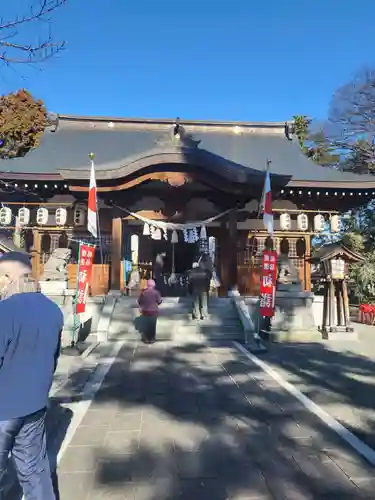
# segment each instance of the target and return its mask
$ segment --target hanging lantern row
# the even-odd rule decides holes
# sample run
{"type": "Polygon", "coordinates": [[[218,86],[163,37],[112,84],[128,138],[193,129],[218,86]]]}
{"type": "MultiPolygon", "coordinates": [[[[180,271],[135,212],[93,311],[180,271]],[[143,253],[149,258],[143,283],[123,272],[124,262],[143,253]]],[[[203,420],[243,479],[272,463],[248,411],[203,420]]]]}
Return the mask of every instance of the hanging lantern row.
{"type": "Polygon", "coordinates": [[[323,191],[299,190],[292,190],[294,189],[287,190],[281,189],[280,194],[285,196],[292,195],[290,196],[299,195],[308,195],[309,197],[313,195],[322,196],[339,196],[343,197],[347,195],[348,196],[352,196],[356,195],[360,196],[364,195],[365,196],[375,196],[375,191],[370,192],[366,191],[358,191],[354,192],[346,191],[334,191],[336,192],[328,191],[323,191]]]}
{"type": "MultiPolygon", "coordinates": [[[[66,208],[58,207],[53,214],[56,226],[65,226],[67,222],[68,213],[66,208]]],[[[44,207],[39,207],[36,213],[36,223],[41,226],[47,225],[50,218],[50,214],[48,209],[44,207]]],[[[13,216],[12,211],[9,207],[2,207],[0,210],[0,225],[4,226],[11,225],[13,216]]],[[[23,207],[18,210],[17,218],[21,226],[26,226],[30,224],[31,214],[30,209],[23,207]]],[[[75,209],[73,218],[75,226],[84,226],[86,219],[86,212],[84,208],[76,207],[75,209]]]]}
{"type": "MultiPolygon", "coordinates": [[[[200,240],[207,239],[207,232],[205,226],[201,226],[200,231],[196,228],[182,229],[183,239],[184,243],[196,243],[200,240]]],[[[167,242],[168,236],[167,228],[162,229],[158,227],[148,223],[144,223],[143,230],[143,235],[148,236],[155,240],[161,240],[163,237],[167,242]]],[[[171,243],[176,245],[179,241],[179,236],[178,231],[174,229],[171,235],[171,243]]]]}
{"type": "MultiPolygon", "coordinates": [[[[313,220],[313,224],[314,232],[322,232],[326,229],[326,224],[325,217],[321,214],[316,214],[313,220]]],[[[280,216],[280,227],[282,231],[290,231],[292,226],[292,221],[290,213],[282,213],[280,216]]],[[[302,213],[297,216],[297,226],[298,230],[303,231],[307,231],[309,228],[309,219],[307,214],[302,213]]],[[[341,221],[339,215],[332,215],[330,219],[330,228],[332,232],[339,232],[341,228],[341,221]]]]}

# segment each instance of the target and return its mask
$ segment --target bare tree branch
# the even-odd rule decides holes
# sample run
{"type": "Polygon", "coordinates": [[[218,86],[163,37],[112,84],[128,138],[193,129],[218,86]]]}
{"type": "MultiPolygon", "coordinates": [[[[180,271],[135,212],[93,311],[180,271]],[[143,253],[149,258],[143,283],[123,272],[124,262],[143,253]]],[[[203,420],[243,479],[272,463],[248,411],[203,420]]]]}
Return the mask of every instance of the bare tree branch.
{"type": "Polygon", "coordinates": [[[371,145],[375,137],[375,70],[364,70],[355,77],[352,81],[338,89],[331,102],[327,127],[326,134],[332,145],[341,150],[343,155],[351,154],[358,149],[358,145],[359,141],[366,141],[371,145]]]}
{"type": "Polygon", "coordinates": [[[68,0],[40,0],[38,5],[31,5],[28,13],[9,20],[0,19],[0,63],[7,65],[31,63],[40,63],[54,56],[65,48],[65,41],[55,41],[49,32],[49,35],[39,42],[33,43],[21,43],[22,27],[31,24],[40,22],[47,23],[51,23],[51,14],[56,10],[65,4],[68,0]]]}
{"type": "Polygon", "coordinates": [[[329,118],[325,128],[325,134],[330,144],[340,155],[340,168],[358,173],[375,173],[375,69],[366,69],[357,74],[352,81],[339,88],[333,96],[329,112],[329,118]]]}

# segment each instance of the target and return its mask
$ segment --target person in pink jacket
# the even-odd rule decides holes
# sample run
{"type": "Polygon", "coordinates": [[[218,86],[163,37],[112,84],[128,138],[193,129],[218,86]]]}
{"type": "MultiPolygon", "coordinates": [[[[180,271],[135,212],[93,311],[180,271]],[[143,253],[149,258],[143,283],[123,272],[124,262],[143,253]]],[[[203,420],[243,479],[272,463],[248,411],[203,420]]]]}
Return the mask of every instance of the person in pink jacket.
{"type": "Polygon", "coordinates": [[[142,340],[147,344],[151,344],[155,342],[156,336],[156,328],[159,306],[162,301],[160,293],[156,288],[155,281],[153,280],[148,280],[146,287],[141,293],[138,300],[138,304],[143,318],[144,327],[142,340]]]}

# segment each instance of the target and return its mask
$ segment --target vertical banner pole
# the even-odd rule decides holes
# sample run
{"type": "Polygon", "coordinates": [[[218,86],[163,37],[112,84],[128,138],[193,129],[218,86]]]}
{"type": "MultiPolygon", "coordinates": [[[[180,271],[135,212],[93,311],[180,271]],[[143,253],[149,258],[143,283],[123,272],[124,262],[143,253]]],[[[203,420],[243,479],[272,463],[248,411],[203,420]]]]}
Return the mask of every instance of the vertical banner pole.
{"type": "Polygon", "coordinates": [[[274,251],[264,250],[262,256],[261,278],[259,296],[259,309],[256,333],[254,335],[254,340],[259,341],[260,335],[260,322],[262,317],[272,318],[274,314],[275,310],[276,281],[277,279],[277,253],[274,251]]]}
{"type": "Polygon", "coordinates": [[[99,207],[97,207],[97,227],[99,244],[100,256],[101,260],[101,264],[104,265],[103,249],[102,244],[101,232],[99,216],[99,207]]]}
{"type": "Polygon", "coordinates": [[[75,297],[73,303],[73,325],[72,330],[71,347],[74,347],[76,343],[76,335],[77,325],[79,324],[78,320],[78,316],[76,310],[77,310],[78,296],[79,286],[80,264],[81,258],[80,260],[81,250],[81,242],[80,240],[78,247],[77,269],[76,284],[76,288],[75,297]]]}

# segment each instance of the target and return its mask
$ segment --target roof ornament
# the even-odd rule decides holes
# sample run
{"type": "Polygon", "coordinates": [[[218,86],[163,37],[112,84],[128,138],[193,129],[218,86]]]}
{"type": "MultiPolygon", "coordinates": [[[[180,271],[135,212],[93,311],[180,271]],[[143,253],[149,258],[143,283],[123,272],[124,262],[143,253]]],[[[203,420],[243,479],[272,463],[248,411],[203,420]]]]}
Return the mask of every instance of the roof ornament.
{"type": "Polygon", "coordinates": [[[47,122],[47,127],[53,127],[51,130],[51,132],[56,132],[58,128],[59,122],[59,117],[57,113],[53,112],[47,112],[46,118],[47,122]]]}
{"type": "Polygon", "coordinates": [[[174,124],[172,129],[172,133],[169,133],[168,135],[156,140],[156,145],[160,147],[173,145],[177,147],[183,148],[187,148],[192,149],[197,148],[201,141],[193,138],[192,134],[186,132],[185,128],[181,125],[179,116],[177,117],[174,124]]]}
{"type": "Polygon", "coordinates": [[[176,139],[179,139],[180,137],[180,119],[178,116],[175,121],[174,129],[173,130],[173,134],[176,139]]]}
{"type": "Polygon", "coordinates": [[[292,124],[285,122],[284,131],[286,138],[290,141],[294,140],[293,139],[292,135],[296,134],[295,133],[295,124],[292,124]]]}

